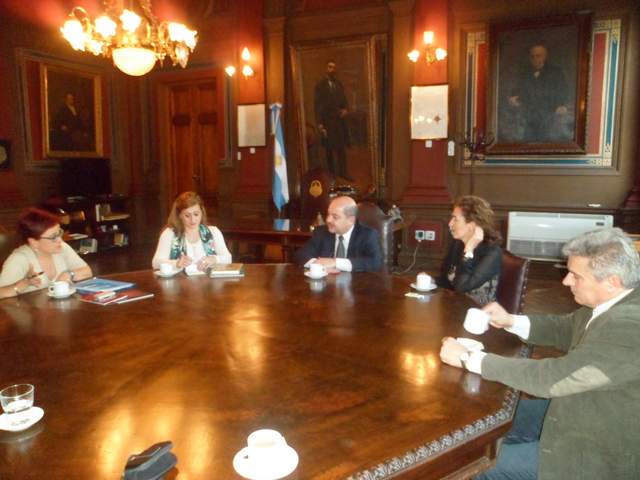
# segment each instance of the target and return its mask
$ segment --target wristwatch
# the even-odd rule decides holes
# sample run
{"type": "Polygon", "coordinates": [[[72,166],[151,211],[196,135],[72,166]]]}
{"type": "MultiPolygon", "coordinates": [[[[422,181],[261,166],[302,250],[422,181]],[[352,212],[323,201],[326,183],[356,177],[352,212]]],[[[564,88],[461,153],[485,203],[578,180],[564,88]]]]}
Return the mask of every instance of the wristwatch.
{"type": "Polygon", "coordinates": [[[466,363],[469,361],[470,357],[470,352],[468,351],[464,351],[460,356],[460,361],[463,367],[466,369],[467,367],[466,363]]]}

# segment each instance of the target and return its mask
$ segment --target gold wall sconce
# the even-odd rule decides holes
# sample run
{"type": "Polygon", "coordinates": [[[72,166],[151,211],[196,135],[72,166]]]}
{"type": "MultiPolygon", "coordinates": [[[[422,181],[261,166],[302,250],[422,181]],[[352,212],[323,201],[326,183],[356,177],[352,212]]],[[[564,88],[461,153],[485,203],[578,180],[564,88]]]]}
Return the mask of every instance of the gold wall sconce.
{"type": "MultiPolygon", "coordinates": [[[[255,72],[249,63],[251,59],[251,54],[247,47],[244,47],[241,53],[241,59],[243,63],[241,70],[242,75],[246,78],[254,76],[255,72]]],[[[237,71],[236,67],[233,65],[228,65],[225,69],[225,71],[229,77],[233,77],[237,71]]]]}
{"type": "MultiPolygon", "coordinates": [[[[424,50],[423,52],[426,63],[430,65],[438,61],[444,60],[447,56],[447,52],[445,48],[435,47],[434,42],[434,31],[423,31],[424,50]]],[[[413,62],[416,63],[422,54],[417,48],[407,54],[408,58],[413,62]]]]}

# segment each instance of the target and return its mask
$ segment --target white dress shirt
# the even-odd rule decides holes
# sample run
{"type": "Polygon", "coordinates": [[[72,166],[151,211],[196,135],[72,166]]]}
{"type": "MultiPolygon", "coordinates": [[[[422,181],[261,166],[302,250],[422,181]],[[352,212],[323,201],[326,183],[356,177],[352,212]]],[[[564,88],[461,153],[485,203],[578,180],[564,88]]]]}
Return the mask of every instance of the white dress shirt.
{"type": "MultiPolygon", "coordinates": [[[[344,258],[335,258],[335,268],[341,271],[351,272],[353,267],[351,261],[346,257],[344,258]]],[[[355,223],[349,230],[342,235],[343,239],[343,243],[346,255],[348,251],[349,242],[355,226],[355,223]]],[[[339,235],[335,233],[334,252],[334,257],[335,257],[339,243],[339,235]]],[[[318,258],[311,258],[305,263],[304,267],[308,268],[310,264],[314,263],[318,258]]]]}

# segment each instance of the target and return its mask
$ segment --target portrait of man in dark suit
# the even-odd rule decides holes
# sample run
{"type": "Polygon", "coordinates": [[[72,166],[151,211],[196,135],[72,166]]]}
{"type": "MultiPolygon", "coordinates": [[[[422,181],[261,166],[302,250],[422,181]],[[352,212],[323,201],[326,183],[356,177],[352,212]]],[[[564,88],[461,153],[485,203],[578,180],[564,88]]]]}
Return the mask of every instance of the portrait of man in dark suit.
{"type": "Polygon", "coordinates": [[[346,149],[349,145],[349,133],[346,118],[348,111],[347,100],[343,84],[336,76],[337,67],[335,61],[328,61],[326,68],[326,75],[317,82],[314,91],[314,105],[317,128],[326,153],[326,166],[336,176],[352,180],[348,173],[347,166],[346,149]]]}
{"type": "Polygon", "coordinates": [[[541,41],[531,45],[528,50],[528,63],[518,71],[515,82],[507,94],[506,105],[508,112],[506,117],[510,122],[513,139],[524,142],[531,143],[570,141],[574,135],[573,116],[572,112],[574,100],[569,89],[561,66],[549,62],[549,50],[541,41]]]}

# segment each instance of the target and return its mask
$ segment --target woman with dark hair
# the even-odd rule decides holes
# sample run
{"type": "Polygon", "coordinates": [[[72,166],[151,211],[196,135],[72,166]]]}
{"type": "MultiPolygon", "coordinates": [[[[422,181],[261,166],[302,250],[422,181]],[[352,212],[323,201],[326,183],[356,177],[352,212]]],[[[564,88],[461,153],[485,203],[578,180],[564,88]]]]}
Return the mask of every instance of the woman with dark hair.
{"type": "Polygon", "coordinates": [[[17,232],[24,244],[15,249],[4,262],[0,276],[0,298],[9,297],[44,288],[54,281],[63,281],[72,282],[82,280],[92,276],[91,268],[78,255],[71,247],[62,240],[63,231],[61,230],[59,217],[44,210],[36,208],[28,208],[21,213],[17,225],[17,232]]]}
{"type": "Polygon", "coordinates": [[[204,204],[200,196],[194,192],[184,192],[175,199],[168,218],[166,227],[161,233],[155,254],[152,261],[152,268],[158,269],[162,263],[172,262],[177,269],[195,265],[199,271],[204,271],[216,263],[225,264],[231,263],[232,259],[221,232],[216,226],[206,226],[206,212],[204,204]]]}
{"type": "Polygon", "coordinates": [[[478,196],[464,196],[456,199],[448,226],[454,240],[443,263],[440,276],[437,280],[437,285],[466,293],[480,305],[484,305],[495,300],[497,285],[501,269],[502,257],[502,251],[499,245],[500,237],[493,224],[493,212],[488,202],[478,196]]]}

